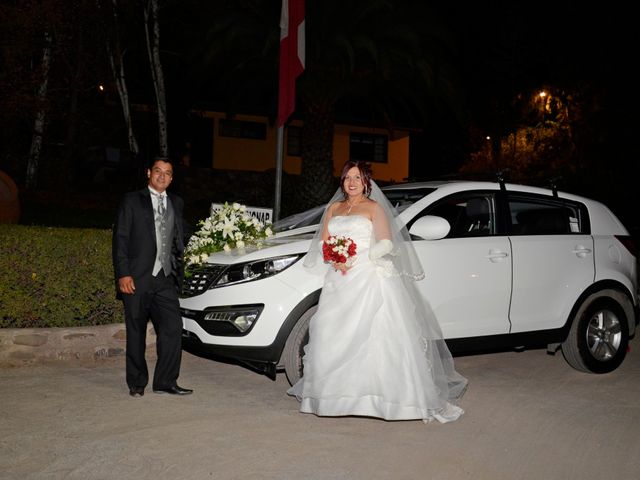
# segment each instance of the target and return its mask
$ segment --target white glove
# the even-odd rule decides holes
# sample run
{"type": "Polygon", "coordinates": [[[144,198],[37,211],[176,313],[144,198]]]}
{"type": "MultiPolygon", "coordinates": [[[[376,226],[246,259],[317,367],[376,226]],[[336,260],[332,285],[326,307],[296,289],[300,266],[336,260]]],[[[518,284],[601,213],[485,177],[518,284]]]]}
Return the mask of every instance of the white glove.
{"type": "Polygon", "coordinates": [[[369,257],[372,261],[380,258],[386,255],[391,252],[393,248],[393,244],[391,240],[386,239],[382,239],[375,244],[371,247],[369,253],[369,257]]]}

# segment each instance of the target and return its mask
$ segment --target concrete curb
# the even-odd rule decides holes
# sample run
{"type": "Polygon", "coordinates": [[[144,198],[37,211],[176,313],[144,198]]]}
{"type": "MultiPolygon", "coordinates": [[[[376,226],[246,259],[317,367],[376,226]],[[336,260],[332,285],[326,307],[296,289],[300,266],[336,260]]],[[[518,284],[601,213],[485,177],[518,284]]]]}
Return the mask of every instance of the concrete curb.
{"type": "MultiPolygon", "coordinates": [[[[97,361],[117,357],[124,356],[126,344],[126,332],[124,323],[89,327],[26,329],[0,329],[0,367],[17,367],[54,362],[69,361],[97,361]]],[[[154,346],[157,338],[150,322],[147,333],[147,348],[154,346]]]]}

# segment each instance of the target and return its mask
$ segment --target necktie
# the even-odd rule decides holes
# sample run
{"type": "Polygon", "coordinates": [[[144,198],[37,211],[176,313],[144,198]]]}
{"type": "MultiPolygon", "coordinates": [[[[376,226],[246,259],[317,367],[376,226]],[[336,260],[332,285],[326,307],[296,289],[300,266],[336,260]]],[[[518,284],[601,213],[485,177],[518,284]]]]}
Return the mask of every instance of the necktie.
{"type": "Polygon", "coordinates": [[[165,205],[166,198],[166,194],[164,193],[159,194],[152,192],[157,201],[155,219],[156,243],[157,251],[153,274],[155,276],[160,269],[164,270],[166,275],[170,274],[171,270],[170,261],[167,248],[168,238],[166,213],[167,209],[165,205]]]}
{"type": "Polygon", "coordinates": [[[165,203],[165,195],[163,194],[158,194],[157,197],[158,202],[157,209],[158,214],[160,217],[164,217],[166,210],[165,203]]]}

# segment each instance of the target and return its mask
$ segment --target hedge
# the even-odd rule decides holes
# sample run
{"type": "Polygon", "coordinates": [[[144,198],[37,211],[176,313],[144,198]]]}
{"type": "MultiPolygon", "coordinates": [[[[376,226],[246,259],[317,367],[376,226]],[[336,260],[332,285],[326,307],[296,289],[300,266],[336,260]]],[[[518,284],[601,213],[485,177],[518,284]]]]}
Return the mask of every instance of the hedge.
{"type": "Polygon", "coordinates": [[[115,298],[113,271],[111,260],[111,230],[59,228],[16,225],[0,225],[0,328],[66,327],[96,325],[125,322],[122,303],[115,298]]]}

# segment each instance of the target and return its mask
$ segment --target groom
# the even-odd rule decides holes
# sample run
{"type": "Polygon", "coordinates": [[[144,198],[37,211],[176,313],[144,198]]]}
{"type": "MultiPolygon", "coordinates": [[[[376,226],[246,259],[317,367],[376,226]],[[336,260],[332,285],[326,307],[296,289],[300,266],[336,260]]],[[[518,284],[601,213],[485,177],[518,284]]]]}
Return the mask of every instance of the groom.
{"type": "Polygon", "coordinates": [[[192,390],[179,387],[177,383],[181,360],[181,340],[182,322],[179,310],[178,291],[182,273],[181,257],[184,249],[183,202],[181,198],[165,191],[173,179],[173,169],[171,160],[159,157],[147,171],[148,185],[141,190],[126,194],[119,207],[113,233],[112,246],[113,263],[118,293],[124,304],[126,327],[126,380],[131,396],[142,396],[149,379],[145,355],[147,322],[151,318],[157,337],[157,359],[153,380],[153,393],[166,393],[176,395],[192,394],[192,390]]]}

